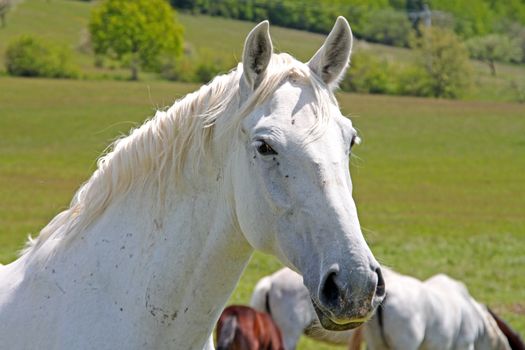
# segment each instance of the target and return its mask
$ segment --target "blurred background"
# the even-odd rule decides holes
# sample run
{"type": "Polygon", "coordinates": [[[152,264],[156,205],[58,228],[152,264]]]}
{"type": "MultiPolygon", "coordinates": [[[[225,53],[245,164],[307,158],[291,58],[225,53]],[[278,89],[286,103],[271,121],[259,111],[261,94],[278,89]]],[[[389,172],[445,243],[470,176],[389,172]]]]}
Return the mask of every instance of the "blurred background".
{"type": "MultiPolygon", "coordinates": [[[[94,172],[97,158],[111,142],[174,101],[220,74],[235,67],[241,56],[244,39],[256,22],[269,18],[275,49],[306,61],[317,51],[338,15],[347,17],[355,38],[351,66],[340,86],[338,97],[343,111],[359,130],[364,143],[356,147],[350,163],[355,196],[365,237],[379,261],[397,270],[424,279],[441,271],[465,282],[473,296],[500,312],[520,333],[525,334],[525,136],[525,3],[521,0],[431,0],[339,0],[335,1],[287,0],[116,0],[94,1],[52,0],[0,0],[0,264],[14,260],[29,234],[36,235],[51,218],[67,206],[77,188],[94,172]]],[[[231,303],[247,303],[257,280],[281,267],[276,259],[256,252],[231,299],[231,303]]],[[[302,339],[300,349],[332,349],[336,347],[302,339]]]]}

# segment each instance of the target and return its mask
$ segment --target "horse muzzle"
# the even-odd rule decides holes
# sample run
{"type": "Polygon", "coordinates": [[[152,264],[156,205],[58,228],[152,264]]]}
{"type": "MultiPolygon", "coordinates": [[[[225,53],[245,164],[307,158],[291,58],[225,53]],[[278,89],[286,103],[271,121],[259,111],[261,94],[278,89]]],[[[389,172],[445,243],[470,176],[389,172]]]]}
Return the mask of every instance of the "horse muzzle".
{"type": "Polygon", "coordinates": [[[368,320],[366,319],[361,321],[356,320],[352,320],[347,322],[343,321],[337,321],[333,320],[317,306],[314,301],[313,305],[320,323],[323,328],[330,331],[343,331],[353,329],[358,327],[368,320]]]}
{"type": "Polygon", "coordinates": [[[318,298],[312,298],[313,305],[322,327],[328,330],[336,331],[352,329],[360,326],[370,318],[378,305],[383,301],[386,293],[385,284],[380,267],[376,266],[365,270],[361,268],[358,274],[356,270],[351,274],[347,276],[340,272],[339,268],[336,264],[326,273],[318,291],[318,298]]]}

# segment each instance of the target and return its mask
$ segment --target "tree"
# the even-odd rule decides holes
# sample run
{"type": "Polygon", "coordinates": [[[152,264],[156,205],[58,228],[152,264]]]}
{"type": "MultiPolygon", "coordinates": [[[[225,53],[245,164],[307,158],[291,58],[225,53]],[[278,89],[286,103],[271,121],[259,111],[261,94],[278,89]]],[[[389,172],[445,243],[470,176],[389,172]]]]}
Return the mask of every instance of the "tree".
{"type": "Polygon", "coordinates": [[[11,6],[11,1],[9,0],[0,0],[0,20],[2,24],[2,28],[6,26],[6,21],[5,17],[11,6]]]}
{"type": "Polygon", "coordinates": [[[499,34],[507,36],[508,38],[512,38],[512,41],[518,46],[521,53],[521,57],[517,60],[511,60],[515,63],[525,63],[525,26],[517,22],[505,18],[496,23],[495,28],[495,32],[499,34]]]}
{"type": "Polygon", "coordinates": [[[495,62],[506,62],[515,61],[519,62],[521,59],[521,52],[520,43],[504,35],[492,34],[486,36],[473,38],[467,41],[467,46],[469,50],[471,57],[478,59],[487,63],[493,76],[496,76],[496,71],[495,62]]]}
{"type": "Polygon", "coordinates": [[[429,89],[429,94],[436,97],[441,97],[454,98],[459,96],[470,83],[471,73],[471,68],[467,49],[463,45],[452,31],[446,29],[435,27],[428,28],[424,27],[420,29],[421,36],[413,39],[412,44],[419,56],[418,64],[426,74],[426,88],[429,89]]]}
{"type": "Polygon", "coordinates": [[[183,29],[175,20],[173,11],[167,2],[163,0],[106,0],[92,11],[89,28],[95,53],[115,59],[130,67],[132,80],[138,80],[138,68],[149,69],[158,69],[163,55],[181,55],[183,47],[183,29]]]}
{"type": "Polygon", "coordinates": [[[370,13],[365,24],[364,23],[362,34],[364,38],[370,41],[378,42],[389,45],[400,46],[407,46],[412,28],[411,24],[406,14],[406,13],[389,9],[384,9],[370,13]]]}

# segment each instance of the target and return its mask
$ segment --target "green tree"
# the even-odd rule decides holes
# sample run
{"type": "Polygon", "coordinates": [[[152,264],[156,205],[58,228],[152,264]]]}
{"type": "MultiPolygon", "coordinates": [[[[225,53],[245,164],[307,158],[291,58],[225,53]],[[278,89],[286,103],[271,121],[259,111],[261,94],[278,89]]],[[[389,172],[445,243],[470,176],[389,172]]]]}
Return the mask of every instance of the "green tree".
{"type": "Polygon", "coordinates": [[[406,14],[406,13],[389,9],[384,9],[370,13],[365,24],[364,23],[362,34],[366,40],[397,46],[408,46],[410,35],[412,31],[412,26],[406,14]]]}
{"type": "Polygon", "coordinates": [[[478,35],[485,35],[492,31],[492,27],[497,14],[491,9],[489,4],[487,1],[477,0],[464,0],[460,1],[440,0],[430,0],[427,2],[432,11],[439,10],[450,13],[455,17],[454,26],[454,30],[456,34],[463,38],[467,38],[478,35]]]}
{"type": "Polygon", "coordinates": [[[496,76],[496,71],[495,62],[509,62],[514,61],[519,62],[521,59],[521,52],[520,43],[516,40],[512,40],[504,35],[492,34],[482,37],[478,37],[470,39],[466,43],[470,53],[471,57],[478,59],[487,63],[493,76],[496,76]]]}
{"type": "Polygon", "coordinates": [[[460,96],[470,83],[472,70],[469,59],[468,51],[453,32],[446,29],[435,27],[428,28],[422,27],[420,30],[421,35],[413,39],[412,44],[418,55],[418,65],[425,73],[426,77],[425,81],[430,95],[437,97],[455,98],[460,96]]]}
{"type": "Polygon", "coordinates": [[[165,0],[106,0],[93,10],[89,24],[89,28],[95,53],[115,59],[130,67],[132,80],[137,80],[139,68],[152,70],[159,69],[162,55],[181,55],[183,47],[183,27],[176,22],[173,11],[165,0]]]}

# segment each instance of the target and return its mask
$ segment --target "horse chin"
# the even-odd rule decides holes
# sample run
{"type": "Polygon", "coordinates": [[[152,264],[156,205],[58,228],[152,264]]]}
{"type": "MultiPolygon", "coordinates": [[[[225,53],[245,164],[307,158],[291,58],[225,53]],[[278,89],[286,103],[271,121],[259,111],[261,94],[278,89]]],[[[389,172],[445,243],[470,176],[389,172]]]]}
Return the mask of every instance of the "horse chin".
{"type": "Polygon", "coordinates": [[[330,331],[344,331],[356,328],[362,325],[365,322],[363,321],[337,322],[328,317],[314,302],[313,304],[320,323],[323,328],[330,331]]]}

